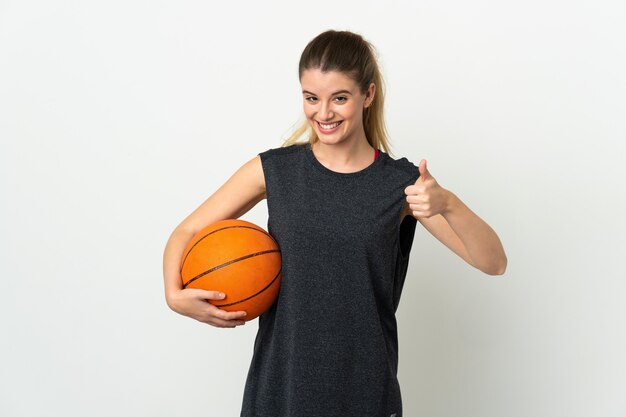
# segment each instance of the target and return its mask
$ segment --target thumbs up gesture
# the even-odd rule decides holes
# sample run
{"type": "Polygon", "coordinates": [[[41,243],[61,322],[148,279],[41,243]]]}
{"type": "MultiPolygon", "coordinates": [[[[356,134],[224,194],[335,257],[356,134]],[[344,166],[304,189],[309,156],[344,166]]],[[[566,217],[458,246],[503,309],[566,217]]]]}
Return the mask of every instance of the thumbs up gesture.
{"type": "Polygon", "coordinates": [[[420,175],[415,184],[405,188],[406,199],[409,205],[412,215],[417,218],[422,217],[429,218],[435,215],[444,213],[448,208],[450,193],[439,185],[427,169],[427,160],[421,160],[419,166],[420,175]]]}

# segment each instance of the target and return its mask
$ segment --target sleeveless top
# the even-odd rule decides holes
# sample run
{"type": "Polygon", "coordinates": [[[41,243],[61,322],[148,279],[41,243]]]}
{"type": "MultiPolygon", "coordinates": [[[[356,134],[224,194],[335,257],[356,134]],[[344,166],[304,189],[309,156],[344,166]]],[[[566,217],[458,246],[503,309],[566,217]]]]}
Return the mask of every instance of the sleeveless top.
{"type": "Polygon", "coordinates": [[[404,189],[419,178],[419,168],[404,158],[395,160],[383,152],[367,167],[355,173],[340,173],[328,169],[317,160],[309,144],[267,150],[260,154],[265,179],[268,211],[268,230],[280,246],[282,257],[282,281],[278,298],[271,308],[259,317],[259,325],[243,397],[241,417],[402,417],[402,401],[397,375],[398,359],[397,325],[395,316],[404,282],[417,221],[411,216],[400,219],[405,201],[404,189]]]}

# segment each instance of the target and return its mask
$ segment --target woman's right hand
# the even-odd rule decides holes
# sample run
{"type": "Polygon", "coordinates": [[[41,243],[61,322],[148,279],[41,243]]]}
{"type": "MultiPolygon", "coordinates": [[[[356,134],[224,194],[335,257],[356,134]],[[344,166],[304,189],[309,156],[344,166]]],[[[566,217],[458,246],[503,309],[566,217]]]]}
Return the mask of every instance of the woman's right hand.
{"type": "Polygon", "coordinates": [[[186,247],[196,233],[207,225],[221,220],[238,218],[249,210],[265,197],[265,181],[260,156],[257,155],[245,164],[223,185],[177,226],[170,236],[165,248],[163,258],[163,269],[166,300],[169,307],[176,312],[216,327],[227,327],[231,328],[245,324],[242,318],[246,313],[242,311],[228,312],[210,304],[207,300],[219,300],[225,298],[220,296],[218,291],[205,290],[189,288],[183,289],[180,271],[180,264],[186,247]]]}
{"type": "Polygon", "coordinates": [[[221,328],[232,328],[246,324],[242,318],[246,315],[245,311],[228,312],[219,308],[208,302],[208,300],[220,300],[226,297],[218,291],[212,291],[190,288],[186,289],[174,290],[167,298],[168,305],[173,311],[213,326],[221,328]]]}

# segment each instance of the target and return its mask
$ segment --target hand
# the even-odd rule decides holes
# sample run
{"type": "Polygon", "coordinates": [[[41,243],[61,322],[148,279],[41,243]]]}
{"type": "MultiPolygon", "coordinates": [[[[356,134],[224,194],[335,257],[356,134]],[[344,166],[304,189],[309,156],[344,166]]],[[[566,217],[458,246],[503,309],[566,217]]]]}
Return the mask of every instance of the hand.
{"type": "Polygon", "coordinates": [[[237,326],[244,325],[245,321],[239,320],[247,314],[243,311],[229,312],[221,309],[208,302],[207,300],[220,300],[226,298],[217,291],[211,291],[189,288],[187,289],[176,290],[168,297],[168,304],[172,310],[178,313],[192,318],[215,327],[226,328],[233,328],[237,326]]]}
{"type": "Polygon", "coordinates": [[[422,217],[429,218],[435,215],[444,213],[448,209],[450,193],[439,185],[429,172],[427,168],[427,160],[421,160],[419,167],[420,176],[414,185],[409,186],[405,189],[406,199],[409,205],[412,215],[417,218],[422,217]]]}

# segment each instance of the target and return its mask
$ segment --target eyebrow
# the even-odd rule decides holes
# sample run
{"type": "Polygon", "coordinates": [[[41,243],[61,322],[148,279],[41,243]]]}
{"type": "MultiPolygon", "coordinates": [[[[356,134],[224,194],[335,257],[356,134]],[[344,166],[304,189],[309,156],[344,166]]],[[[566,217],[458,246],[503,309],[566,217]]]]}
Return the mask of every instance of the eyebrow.
{"type": "MultiPolygon", "coordinates": [[[[331,94],[332,96],[340,94],[347,94],[352,95],[352,93],[350,91],[346,90],[340,90],[331,94]]],[[[302,93],[304,94],[317,95],[313,93],[306,90],[303,90],[302,93]]]]}

